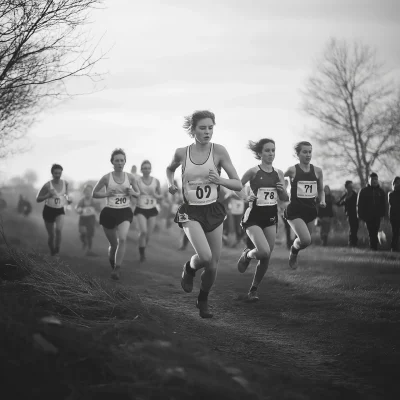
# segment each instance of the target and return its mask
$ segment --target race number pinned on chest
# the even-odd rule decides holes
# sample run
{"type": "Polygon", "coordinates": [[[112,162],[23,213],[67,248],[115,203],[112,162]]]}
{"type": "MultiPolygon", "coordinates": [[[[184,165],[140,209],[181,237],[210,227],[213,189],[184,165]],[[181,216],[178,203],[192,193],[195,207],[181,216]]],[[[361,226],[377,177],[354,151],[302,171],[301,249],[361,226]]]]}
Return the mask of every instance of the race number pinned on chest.
{"type": "Polygon", "coordinates": [[[273,206],[277,204],[277,199],[278,195],[277,193],[277,189],[275,188],[269,187],[271,188],[266,187],[268,188],[259,188],[257,192],[257,200],[256,205],[259,206],[273,206]]]}
{"type": "Polygon", "coordinates": [[[144,195],[144,194],[139,196],[138,207],[144,209],[150,209],[156,207],[156,198],[150,195],[144,195]]]}
{"type": "Polygon", "coordinates": [[[216,201],[218,196],[217,189],[217,185],[210,183],[205,183],[198,181],[189,181],[187,184],[187,201],[192,205],[203,205],[210,204],[216,201]]]}
{"type": "Polygon", "coordinates": [[[130,198],[129,196],[125,196],[121,194],[121,195],[109,197],[108,200],[108,205],[113,208],[122,208],[126,207],[130,205],[130,198]]]}
{"type": "Polygon", "coordinates": [[[297,184],[297,197],[300,198],[315,198],[317,194],[317,182],[315,181],[298,181],[297,184]]]}

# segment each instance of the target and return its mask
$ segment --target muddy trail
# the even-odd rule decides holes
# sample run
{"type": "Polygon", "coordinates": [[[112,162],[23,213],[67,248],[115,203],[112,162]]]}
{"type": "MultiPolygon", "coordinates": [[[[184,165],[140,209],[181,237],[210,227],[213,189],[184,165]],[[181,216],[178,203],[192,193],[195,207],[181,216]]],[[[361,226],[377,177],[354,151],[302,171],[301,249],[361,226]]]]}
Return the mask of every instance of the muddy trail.
{"type": "MultiPolygon", "coordinates": [[[[366,399],[391,398],[385,396],[384,377],[378,375],[380,365],[366,366],[365,362],[376,335],[367,321],[361,321],[334,291],[318,290],[304,284],[301,275],[314,265],[324,264],[324,268],[329,268],[330,259],[335,259],[337,250],[333,249],[322,252],[316,248],[310,248],[302,254],[300,268],[296,271],[291,271],[287,264],[287,251],[284,245],[275,248],[267,274],[259,290],[260,302],[248,304],[244,299],[250,285],[255,266],[253,261],[247,272],[239,275],[235,265],[242,249],[223,248],[216,284],[210,295],[210,304],[215,317],[209,320],[200,319],[195,304],[200,280],[198,272],[193,293],[185,294],[180,287],[180,278],[183,264],[193,253],[190,244],[186,251],[178,251],[179,228],[163,229],[154,234],[147,249],[147,261],[139,264],[137,236],[131,231],[120,281],[115,282],[110,279],[111,270],[107,258],[107,243],[101,228],[97,227],[93,250],[98,256],[87,257],[82,250],[77,229],[77,216],[71,215],[66,218],[60,257],[73,271],[87,273],[107,281],[111,285],[121,285],[136,291],[146,306],[170,329],[176,334],[205,345],[218,356],[245,369],[247,364],[258,370],[258,381],[262,375],[274,376],[282,384],[294,378],[303,385],[301,392],[310,394],[310,398],[354,398],[366,399]],[[352,349],[355,341],[359,343],[358,349],[352,349]]],[[[40,214],[26,218],[16,215],[4,217],[3,226],[10,244],[17,247],[48,253],[45,230],[40,214]]],[[[379,351],[389,351],[389,347],[384,349],[379,351]]],[[[316,274],[323,274],[316,269],[316,274]]]]}

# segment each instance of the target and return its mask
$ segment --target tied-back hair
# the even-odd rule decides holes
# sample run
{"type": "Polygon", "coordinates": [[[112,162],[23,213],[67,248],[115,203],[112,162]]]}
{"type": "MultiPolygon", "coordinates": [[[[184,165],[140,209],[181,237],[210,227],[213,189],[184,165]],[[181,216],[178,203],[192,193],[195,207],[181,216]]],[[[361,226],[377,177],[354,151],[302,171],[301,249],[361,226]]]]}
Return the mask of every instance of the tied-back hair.
{"type": "Polygon", "coordinates": [[[294,147],[295,155],[298,156],[302,148],[302,146],[311,146],[312,148],[312,144],[310,142],[306,141],[301,141],[297,143],[296,143],[294,147]]]}
{"type": "Polygon", "coordinates": [[[248,148],[252,151],[254,155],[257,160],[261,160],[261,158],[260,154],[265,144],[269,143],[273,143],[275,147],[275,142],[273,139],[267,138],[263,138],[256,142],[250,140],[248,143],[248,148]]]}
{"type": "Polygon", "coordinates": [[[51,174],[53,174],[54,170],[59,169],[62,171],[63,171],[63,167],[61,165],[57,164],[53,164],[51,168],[51,174]]]}
{"type": "Polygon", "coordinates": [[[193,137],[193,131],[196,127],[198,122],[203,119],[208,118],[212,120],[214,125],[216,124],[215,121],[215,114],[210,111],[206,110],[198,110],[189,115],[184,117],[184,122],[183,127],[185,131],[189,134],[189,136],[193,137]]]}
{"type": "Polygon", "coordinates": [[[114,156],[118,155],[119,154],[123,155],[125,159],[125,163],[126,161],[126,154],[122,148],[118,148],[114,149],[111,155],[111,157],[110,162],[113,163],[113,160],[114,156]]]}
{"type": "Polygon", "coordinates": [[[151,166],[152,166],[150,161],[149,160],[144,160],[141,164],[141,168],[144,166],[142,165],[149,164],[151,168],[151,166]]]}

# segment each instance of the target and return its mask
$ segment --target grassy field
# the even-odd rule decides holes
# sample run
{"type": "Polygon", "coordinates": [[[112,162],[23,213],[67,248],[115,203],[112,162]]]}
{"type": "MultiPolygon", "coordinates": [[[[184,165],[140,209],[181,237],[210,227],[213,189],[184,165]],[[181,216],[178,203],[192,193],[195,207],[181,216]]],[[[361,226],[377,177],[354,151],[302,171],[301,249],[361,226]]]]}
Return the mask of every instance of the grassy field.
{"type": "MultiPolygon", "coordinates": [[[[212,294],[212,303],[216,308],[216,317],[210,321],[201,320],[193,306],[194,300],[183,294],[179,286],[180,262],[192,252],[176,253],[174,233],[156,235],[149,263],[145,268],[124,269],[122,281],[117,285],[110,283],[108,262],[80,257],[74,221],[66,222],[63,254],[58,260],[42,254],[46,250],[44,228],[34,220],[10,215],[4,222],[8,247],[3,238],[0,271],[0,328],[2,343],[0,354],[5,393],[10,388],[18,398],[105,399],[193,399],[209,397],[228,399],[396,399],[400,394],[396,376],[400,366],[400,256],[386,252],[372,252],[362,249],[312,247],[300,254],[298,271],[287,269],[287,250],[282,246],[275,249],[269,270],[260,292],[261,301],[251,306],[241,300],[249,285],[254,265],[244,274],[238,274],[234,267],[239,250],[224,249],[216,287],[212,294]],[[53,315],[59,322],[42,320],[53,315]]],[[[134,264],[135,250],[127,253],[127,264],[134,264]]],[[[104,245],[100,234],[96,239],[100,247],[96,251],[100,252],[104,245]]]]}

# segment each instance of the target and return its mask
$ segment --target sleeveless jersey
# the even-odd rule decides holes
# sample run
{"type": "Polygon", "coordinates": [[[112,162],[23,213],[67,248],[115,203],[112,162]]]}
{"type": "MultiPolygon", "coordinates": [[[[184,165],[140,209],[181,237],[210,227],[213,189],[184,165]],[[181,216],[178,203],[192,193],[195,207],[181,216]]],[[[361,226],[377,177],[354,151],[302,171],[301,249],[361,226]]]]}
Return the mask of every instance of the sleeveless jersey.
{"type": "Polygon", "coordinates": [[[312,164],[310,164],[310,171],[306,172],[301,169],[299,164],[295,164],[296,174],[294,178],[295,179],[291,179],[291,190],[290,203],[295,204],[302,205],[307,207],[314,208],[316,207],[317,185],[317,178],[312,164]]]}
{"type": "Polygon", "coordinates": [[[82,212],[81,216],[84,217],[86,217],[91,216],[96,214],[95,205],[94,201],[91,197],[91,200],[90,198],[87,205],[85,198],[82,198],[79,203],[78,206],[78,207],[82,208],[82,212]]]}
{"type": "Polygon", "coordinates": [[[130,207],[130,196],[126,194],[126,190],[131,186],[129,180],[127,173],[124,173],[124,180],[122,184],[118,183],[114,180],[112,172],[109,175],[109,179],[107,189],[112,189],[116,190],[116,194],[107,198],[107,207],[114,208],[123,208],[130,207]]]}
{"type": "Polygon", "coordinates": [[[66,185],[64,180],[61,180],[63,185],[61,191],[59,192],[55,189],[51,181],[49,181],[50,186],[50,190],[51,189],[55,190],[56,194],[56,195],[50,198],[45,200],[45,204],[49,207],[59,209],[64,207],[66,203],[66,185]]]}
{"type": "Polygon", "coordinates": [[[206,205],[216,202],[218,198],[220,186],[209,182],[208,178],[210,168],[220,174],[220,172],[215,165],[214,160],[214,144],[211,144],[209,155],[205,162],[201,164],[196,164],[191,160],[190,151],[191,146],[187,146],[185,165],[182,174],[182,181],[183,197],[186,204],[199,206],[206,205]]]}
{"type": "Polygon", "coordinates": [[[140,193],[140,195],[138,199],[138,204],[136,205],[140,208],[145,209],[151,209],[156,207],[157,203],[157,201],[154,195],[157,185],[157,181],[153,176],[151,181],[152,182],[148,185],[144,182],[142,177],[141,177],[137,180],[140,193]]]}
{"type": "Polygon", "coordinates": [[[263,170],[258,166],[259,170],[257,172],[255,176],[250,182],[250,187],[252,191],[257,198],[248,205],[252,208],[266,207],[266,212],[268,208],[268,213],[275,214],[277,211],[278,197],[278,193],[276,188],[276,184],[280,181],[278,173],[274,170],[274,168],[272,172],[267,172],[263,170]]]}

